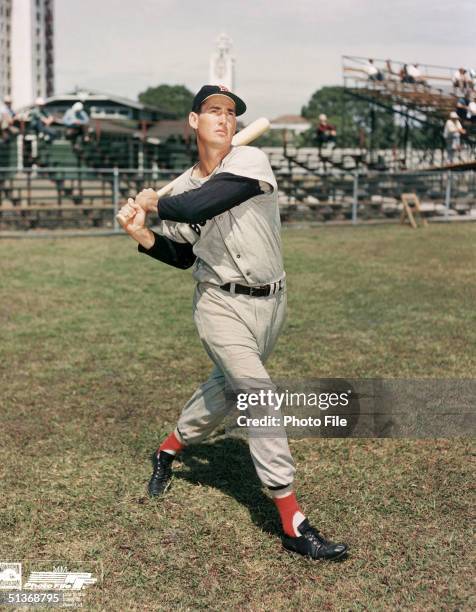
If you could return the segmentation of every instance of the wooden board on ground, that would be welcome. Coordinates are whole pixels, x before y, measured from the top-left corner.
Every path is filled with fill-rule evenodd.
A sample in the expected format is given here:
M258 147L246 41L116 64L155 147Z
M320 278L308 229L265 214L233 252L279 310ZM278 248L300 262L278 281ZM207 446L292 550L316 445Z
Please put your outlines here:
M415 230L418 227L416 218L420 220L423 227L428 225L427 219L422 214L419 198L415 193L403 193L401 197L403 206L402 212L400 216L400 223L404 224L407 217L411 225Z

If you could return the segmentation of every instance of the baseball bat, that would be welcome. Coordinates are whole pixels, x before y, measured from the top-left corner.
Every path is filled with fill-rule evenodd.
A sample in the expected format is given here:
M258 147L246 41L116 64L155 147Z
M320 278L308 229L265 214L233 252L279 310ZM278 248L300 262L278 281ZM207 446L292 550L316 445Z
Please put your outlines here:
M232 146L242 146L247 144L256 139L268 130L270 126L270 121L266 118L262 117L257 119L239 132L234 135L232 141ZM169 194L182 175L174 179L166 185L159 189L157 192L159 199ZM128 221L119 214L115 216L119 220Z

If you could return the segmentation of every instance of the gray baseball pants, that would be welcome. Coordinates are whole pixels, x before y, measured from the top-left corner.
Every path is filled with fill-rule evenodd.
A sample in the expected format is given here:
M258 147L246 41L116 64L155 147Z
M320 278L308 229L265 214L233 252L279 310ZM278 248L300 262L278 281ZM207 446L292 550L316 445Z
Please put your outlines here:
M237 294L231 294L208 283L199 283L196 288L193 305L194 319L201 341L215 366L208 380L199 387L185 406L177 424L176 434L186 445L198 443L207 437L234 407L225 397L225 389L241 390L245 387L275 389L264 364L272 351L284 323L286 314L286 288L273 295L260 297ZM291 489L295 470L284 429L279 436L248 436L250 452L259 479L266 487L280 487L279 495ZM281 413L271 405L267 407L259 407L260 415L270 414L281 417Z

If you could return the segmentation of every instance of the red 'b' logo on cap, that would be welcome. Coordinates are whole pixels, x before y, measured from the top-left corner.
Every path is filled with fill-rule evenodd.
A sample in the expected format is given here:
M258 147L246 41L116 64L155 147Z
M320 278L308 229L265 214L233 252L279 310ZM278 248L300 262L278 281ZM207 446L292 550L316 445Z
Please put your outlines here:
M229 92L229 89L226 87L222 85L219 85L220 91Z

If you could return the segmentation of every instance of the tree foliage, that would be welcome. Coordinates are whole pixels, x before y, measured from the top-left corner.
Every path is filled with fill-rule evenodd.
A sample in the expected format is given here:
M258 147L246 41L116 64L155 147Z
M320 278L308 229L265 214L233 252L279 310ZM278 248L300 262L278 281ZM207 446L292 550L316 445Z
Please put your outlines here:
M337 132L337 145L341 147L351 147L368 146L387 148L396 143L396 127L392 113L386 110L371 104L367 101L352 97L344 92L344 88L340 86L326 86L316 91L311 97L307 105L302 108L301 114L317 125L319 114L327 114L328 122L336 126ZM313 134L311 129L306 135L306 139L313 139Z
M307 105L303 106L301 114L317 125L319 114L323 113L327 115L329 122L337 127L337 146L344 147L360 147L377 149L381 148L402 147L404 142L405 124L405 117L364 99L360 99L345 92L344 88L340 86L329 86L318 89L311 97ZM436 148L441 146L441 133L442 127L437 122L425 123L425 118L422 114L422 122L415 119L409 119L407 135L409 144L416 148ZM301 137L302 144L310 145L315 143L315 126Z
M163 110L174 114L177 119L187 117L190 111L193 101L194 95L185 85L172 85L162 84L157 86L148 88L139 94L138 98L141 103L157 107Z

